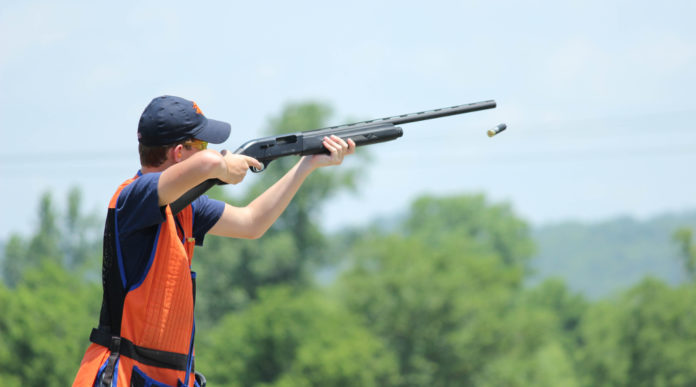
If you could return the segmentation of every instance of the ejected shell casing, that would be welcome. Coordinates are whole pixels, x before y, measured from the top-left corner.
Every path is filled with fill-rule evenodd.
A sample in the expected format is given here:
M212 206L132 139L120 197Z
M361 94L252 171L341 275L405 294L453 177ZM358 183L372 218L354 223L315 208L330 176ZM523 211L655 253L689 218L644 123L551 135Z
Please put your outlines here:
M487 133L489 137L492 137L505 130L507 127L505 123L501 123L494 128L490 129Z

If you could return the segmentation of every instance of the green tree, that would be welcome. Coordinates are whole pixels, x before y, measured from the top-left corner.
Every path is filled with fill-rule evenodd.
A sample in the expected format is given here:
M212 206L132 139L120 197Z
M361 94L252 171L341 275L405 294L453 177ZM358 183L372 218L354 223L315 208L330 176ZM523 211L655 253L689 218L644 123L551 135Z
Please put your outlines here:
M424 197L415 201L408 217L389 234L375 233L363 236L350 251L353 266L339 279L342 296L349 308L364 318L365 324L397 353L401 377L400 386L417 386L474 385L490 362L497 357L508 352L516 336L507 319L512 312L516 293L520 291L526 263L533 249L526 226L504 205L488 205L482 195L440 198ZM525 334L522 341L535 349L546 342L532 339L540 335L541 328L535 335Z
M614 300L607 300L598 302L590 307L583 318L580 328L582 343L576 352L579 364L581 381L583 386L628 386L629 375L631 364L629 343L625 342L625 338L623 334L624 314L621 310L621 302Z
M101 281L99 267L101 262L103 231L103 213L99 215L92 213L83 213L82 208L83 197L82 192L78 187L73 187L68 192L66 208L59 232L61 241L60 248L64 255L63 264L69 270L84 273L89 276L89 272L98 274L91 279Z
M579 333L579 326L590 305L589 303L582 295L573 293L570 291L564 281L558 278L550 278L533 288L527 289L521 295L519 303L520 308L545 310L553 315L556 322L554 330L563 341L565 348L569 351L573 351L580 340Z
M683 261L683 266L691 281L696 280L696 246L693 242L693 231L689 228L680 228L675 232L673 236L676 242L678 243Z
M515 298L513 307L500 317L506 321L499 336L501 352L493 356L476 377L475 386L579 386L580 382L573 355L579 339L578 327L587 308L587 303L581 296L570 293L564 283L557 279L550 279L533 288L526 289Z
M0 376L4 386L65 386L71 384L88 343L87 338L91 327L95 324L101 298L98 284L84 283L80 277L70 274L55 262L43 261L40 265L25 271L23 277L13 290L0 285L0 303L2 310L0 321Z
M101 257L101 231L95 215L81 213L81 191L75 186L68 194L66 210L63 214L56 210L50 192L44 193L40 199L38 214L38 226L31 237L26 239L17 234L11 236L5 248L4 257L2 261L2 273L4 282L10 287L16 286L21 280L25 272L33 268L37 268L44 262L53 262L69 270L78 271L96 281L100 279L89 272L95 272Z
M398 378L395 358L378 339L358 323L357 319L341 307L320 293L312 291L300 291L285 287L265 287L260 291L259 300L247 309L226 315L216 327L201 339L197 347L200 354L198 363L211 384L226 386L376 386L393 385Z
M3 262L3 274L5 283L12 287L16 286L28 269L37 267L41 263L46 261L63 264L63 256L60 247L60 234L56 219L57 215L53 205L51 194L47 192L41 196L38 214L39 218L38 227L34 235L26 242L18 235L13 235L7 245Z
M691 386L696 384L696 370L693 366L696 362L696 315L692 309L696 299L696 289L692 284L671 288L658 280L648 278L615 300L605 301L592 306L580 326L583 344L578 352L586 386Z
M469 239L478 243L480 247L495 252L505 264L524 268L534 252L534 245L530 237L530 230L527 224L515 215L508 204L489 204L483 195L436 197L424 196L415 200L411 206L409 216L404 224L403 231L407 236L421 239L433 245L437 245L442 240L455 236Z
M531 386L548 387L558 386L571 387L580 386L571 354L562 344L554 329L556 320L554 315L543 309L525 309L520 308L499 317L506 321L498 332L498 351L489 356L484 366L475 372L473 378L475 386L486 387L502 386L519 387Z
M67 209L64 214L56 210L50 193L46 193L40 198L37 229L27 238L14 234L6 246L3 261L3 282L7 285L0 284L0 377L3 385L12 386L65 386L71 383L88 342L89 329L96 323L101 295L97 274L88 274L88 270L96 267L101 246L100 235L94 216L85 215L80 211L81 197L79 189L75 188L69 192Z
M18 234L12 234L9 240L5 246L2 262L2 282L11 288L15 287L22 277L26 267L30 266L35 263L28 260L26 256L27 242Z

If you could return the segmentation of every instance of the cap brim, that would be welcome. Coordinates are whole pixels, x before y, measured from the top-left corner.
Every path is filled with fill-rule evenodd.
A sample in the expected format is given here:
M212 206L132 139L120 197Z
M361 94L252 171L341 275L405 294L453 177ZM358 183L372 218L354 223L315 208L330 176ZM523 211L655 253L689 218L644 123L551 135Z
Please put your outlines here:
M206 123L203 127L194 137L200 140L215 144L219 144L225 142L228 138L230 134L231 130L231 125L225 122L211 119L207 119Z

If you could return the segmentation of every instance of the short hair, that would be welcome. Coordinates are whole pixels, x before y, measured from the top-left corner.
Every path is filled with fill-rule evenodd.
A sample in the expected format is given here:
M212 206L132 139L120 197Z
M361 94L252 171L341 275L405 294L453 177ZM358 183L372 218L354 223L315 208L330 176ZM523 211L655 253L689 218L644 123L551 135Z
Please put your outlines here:
M178 145L183 145L187 150L191 150L190 139L189 139L172 144L160 146L149 146L139 143L138 149L140 158L140 162L142 166L157 167L161 165L166 161L168 150Z

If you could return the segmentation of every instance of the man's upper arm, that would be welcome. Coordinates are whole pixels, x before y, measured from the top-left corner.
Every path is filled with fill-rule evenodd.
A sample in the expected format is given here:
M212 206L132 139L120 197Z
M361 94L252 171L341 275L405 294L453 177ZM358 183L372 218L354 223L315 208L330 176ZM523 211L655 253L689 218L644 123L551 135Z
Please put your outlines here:
M205 236L219 220L223 213L225 205L224 202L212 199L205 195L202 195L193 202L192 205L194 211L193 234L197 245L202 245Z
M160 173L149 173L141 176L136 179L122 190L117 201L116 208L116 213L118 225L118 230L122 235L126 235L133 231L161 223L164 219L164 215L160 209L157 189Z
M260 237L254 228L254 226L250 212L248 207L236 207L225 203L223 214L222 215L215 225L210 229L210 233L214 235L236 238L254 239Z

